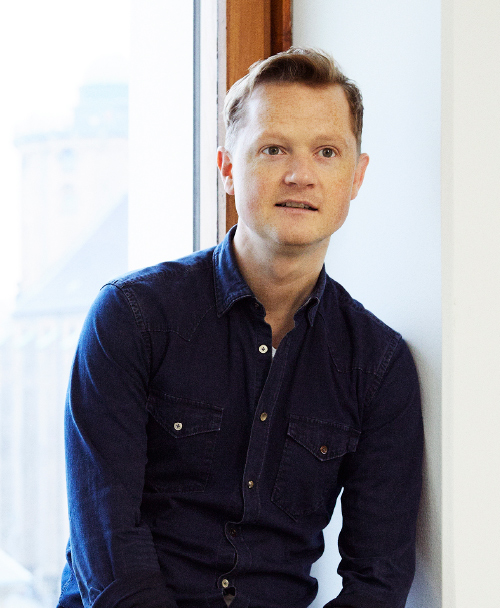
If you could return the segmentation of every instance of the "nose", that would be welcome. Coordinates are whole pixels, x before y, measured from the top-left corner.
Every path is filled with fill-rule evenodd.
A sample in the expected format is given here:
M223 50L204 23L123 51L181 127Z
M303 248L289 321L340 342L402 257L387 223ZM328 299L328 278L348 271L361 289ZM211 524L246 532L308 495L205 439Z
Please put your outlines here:
M304 155L297 155L290 159L285 175L284 180L287 185L295 185L301 187L313 186L316 182L316 173L313 164L313 159Z

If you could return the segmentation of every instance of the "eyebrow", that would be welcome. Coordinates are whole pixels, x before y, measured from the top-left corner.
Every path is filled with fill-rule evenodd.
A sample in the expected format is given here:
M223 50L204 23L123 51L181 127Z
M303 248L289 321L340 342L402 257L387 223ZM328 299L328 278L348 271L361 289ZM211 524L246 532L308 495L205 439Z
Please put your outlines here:
M338 134L324 133L326 134L321 134L314 138L314 141L317 142L331 141L335 143L343 145L345 147L349 147L349 141L342 136L343 135ZM353 139L355 140L354 134Z
M330 134L320 134L313 139L313 142L318 145L328 145L329 143L343 146L344 147L348 147L349 143L344 137L340 135ZM273 140L280 140L287 141L288 137L285 135L278 132L268 131L264 131L259 133L257 137L258 140L266 139ZM355 140L353 145L357 145L356 144Z

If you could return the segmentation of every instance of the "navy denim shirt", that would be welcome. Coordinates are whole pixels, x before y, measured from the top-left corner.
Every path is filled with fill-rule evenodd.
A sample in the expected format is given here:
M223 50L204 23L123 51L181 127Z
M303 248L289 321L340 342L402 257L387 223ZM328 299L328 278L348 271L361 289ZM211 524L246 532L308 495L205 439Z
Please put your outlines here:
M317 594L317 581L309 575L311 565L324 550L323 533L342 489L343 528L339 539L343 592L327 607L402 608L414 574L415 526L421 483L422 430L418 383L412 358L401 336L379 321L322 270L313 293L295 315L295 328L287 334L272 357L271 328L265 321L265 311L243 279L232 254L232 232L219 247L127 275L104 286L85 323L71 375L66 412L67 475L69 500L70 538L60 600L61 607L224 608L223 593L236 594L231 608L306 608Z

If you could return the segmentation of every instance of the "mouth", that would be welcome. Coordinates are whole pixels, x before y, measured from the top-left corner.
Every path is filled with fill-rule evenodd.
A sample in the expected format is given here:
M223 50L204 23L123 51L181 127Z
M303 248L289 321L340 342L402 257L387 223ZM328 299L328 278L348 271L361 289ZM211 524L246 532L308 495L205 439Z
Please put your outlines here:
M301 209L316 211L318 209L308 202L289 200L276 204L276 206L281 207Z

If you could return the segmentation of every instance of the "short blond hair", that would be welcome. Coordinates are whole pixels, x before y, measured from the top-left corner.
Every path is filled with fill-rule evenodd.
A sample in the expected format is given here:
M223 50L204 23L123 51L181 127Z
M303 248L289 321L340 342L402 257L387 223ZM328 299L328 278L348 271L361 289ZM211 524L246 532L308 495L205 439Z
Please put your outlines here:
M241 125L245 112L246 104L254 89L259 85L267 83L298 83L313 87L329 85L338 85L342 87L346 96L350 110L352 130L356 140L359 154L361 147L361 138L363 123L363 109L362 96L358 86L344 75L336 61L325 52L311 48L291 47L290 49L254 63L249 69L248 73L234 84L227 93L224 104L224 118L226 130L226 148L230 150L234 144L238 129Z

